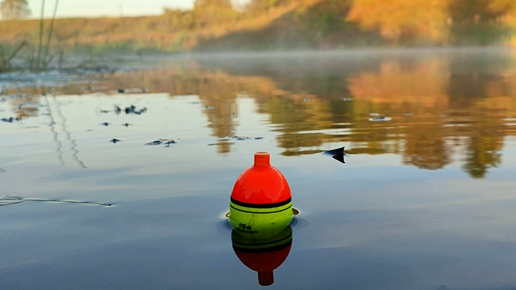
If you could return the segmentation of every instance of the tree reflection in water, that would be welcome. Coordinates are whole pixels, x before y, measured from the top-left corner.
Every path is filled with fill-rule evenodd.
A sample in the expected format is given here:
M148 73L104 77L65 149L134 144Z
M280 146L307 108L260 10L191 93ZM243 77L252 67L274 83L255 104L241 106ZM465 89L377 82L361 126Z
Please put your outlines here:
M504 118L516 116L516 72L513 67L515 56L507 51L492 53L482 52L450 52L393 54L351 55L330 55L318 57L274 57L205 59L180 61L166 69L147 71L143 79L139 73L118 73L106 80L107 90L137 84L153 92L168 92L171 96L198 95L202 102L213 136L221 138L235 135L239 115L237 101L238 97L253 98L258 113L267 115L272 128L277 134L277 145L283 149L283 156L294 156L321 152L325 144L346 143L346 151L351 154L401 154L403 164L429 170L441 169L454 161L464 162L463 168L472 178L484 178L490 168L501 165L504 137L516 135L516 127L508 125ZM216 143L218 153L225 154L232 151L232 142L223 140ZM369 122L372 113L393 118L386 122Z

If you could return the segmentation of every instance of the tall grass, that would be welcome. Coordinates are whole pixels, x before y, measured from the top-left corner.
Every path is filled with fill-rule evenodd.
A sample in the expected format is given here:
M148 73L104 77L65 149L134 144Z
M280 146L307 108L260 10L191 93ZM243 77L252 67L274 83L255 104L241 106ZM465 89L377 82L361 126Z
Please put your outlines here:
M45 0L42 0L41 15L40 19L39 42L38 54L37 59L36 70L39 70L41 56L42 50L43 41L44 25L44 14L45 4Z
M43 43L44 33L45 35L44 22L44 16L45 0L42 0L42 9L40 21L39 41L37 57L35 61L35 67L31 67L31 70L39 71L46 70L48 66L57 55L62 54L62 51L54 55L50 55L50 49L52 37L53 36L56 17L59 4L59 0L56 0L54 6L53 15L50 21L50 26L47 33L47 39L46 44Z
M12 53L8 54L4 48L0 46L0 73L11 70L15 70L11 63L14 58L21 52L22 48L26 48L27 56L27 63L29 70L35 72L47 70L51 62L58 56L60 56L59 61L60 65L62 63L63 51L57 53L52 55L50 52L51 43L54 32L56 16L59 4L59 0L56 0L52 16L48 30L45 29L44 8L45 10L45 0L42 0L41 13L39 21L39 30L38 32L39 40L37 44L37 48L25 41L15 47ZM46 42L45 39L45 33L46 35Z
M17 55L21 50L21 49L27 45L27 42L24 41L18 45L14 50L12 53L7 56L6 52L0 47L0 73L3 72L13 69L11 63L11 62Z
M57 11L59 4L59 0L56 0L54 8L53 16L51 21L48 36L48 38L45 51L45 59L48 59L49 57L49 50L53 33L54 31L54 27Z

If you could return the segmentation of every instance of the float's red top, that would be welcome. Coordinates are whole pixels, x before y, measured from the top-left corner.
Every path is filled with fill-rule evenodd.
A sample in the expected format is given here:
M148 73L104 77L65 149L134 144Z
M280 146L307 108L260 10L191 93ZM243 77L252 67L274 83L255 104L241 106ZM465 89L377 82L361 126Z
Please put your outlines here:
M263 152L259 152L255 154L254 166L247 169L240 175L235 184L231 196L231 198L238 202L253 204L258 204L262 205L267 204L272 204L284 202L291 199L291 192L288 183L279 170L270 165L270 157L269 153Z

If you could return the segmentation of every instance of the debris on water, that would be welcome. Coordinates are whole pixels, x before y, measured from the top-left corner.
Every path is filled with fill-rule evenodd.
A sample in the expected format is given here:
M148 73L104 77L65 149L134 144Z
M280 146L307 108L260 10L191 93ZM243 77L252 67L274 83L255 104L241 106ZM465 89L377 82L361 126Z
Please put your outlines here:
M122 126L128 127L132 125L128 123L126 123L122 125Z
M15 121L19 121L18 122L22 120L22 118L20 117L14 117L16 118L11 117L9 118L3 118L1 119L3 122L12 123Z
M330 150L323 152L323 154L330 156L334 159L340 162L345 164L345 156L347 155L344 150L345 148L346 147L342 147L338 148Z
M136 106L132 105L128 107L124 107L126 108L122 110L122 108L116 105L115 106L115 114L120 115L123 110L126 114L131 114L140 115L148 111L146 107L144 107L141 109L137 110Z
M159 139L154 141L146 143L145 145L150 146L166 145L166 147L171 147L169 146L175 144L178 142L173 139Z
M145 108L142 109L138 111L135 111L134 114L136 115L140 115L146 112L148 110Z
M232 145L235 143L220 142L216 143L211 143L207 145L210 146L215 146L224 144L228 144Z
M97 113L104 114L111 112L109 110L105 110L98 108L97 109Z
M369 121L376 122L380 122L393 120L392 119L391 117L387 117L383 116L381 117L369 118Z
M214 109L214 107L210 106L203 106L203 109L209 110L210 109Z
M118 139L113 139L111 140L110 141L110 142L115 144L122 141Z
M145 93L149 91L145 88L134 88L132 89L118 89L117 92L121 94L130 93Z
M110 125L110 123L106 122L99 124L105 126L106 126L106 127Z
M161 145L163 144L163 142L159 140L157 140L155 141L149 142L144 145L146 145L150 146Z
M229 136L225 137L220 137L219 140L229 139L238 140L236 141L253 140L261 140L265 138L263 137L256 137L238 136Z
M351 97L344 97L340 99L343 101L352 101L355 99Z
M125 109L125 113L128 114L134 113L136 109L137 108L133 105L129 106L131 107L126 107Z
M13 123L14 120L16 120L12 117L8 118L4 118L0 119L3 121L1 122Z
M312 100L309 98L304 98L303 101L305 102L309 102Z
M370 113L370 116L378 116L381 114L377 113Z
M92 132L94 130L91 129L89 129L85 132Z

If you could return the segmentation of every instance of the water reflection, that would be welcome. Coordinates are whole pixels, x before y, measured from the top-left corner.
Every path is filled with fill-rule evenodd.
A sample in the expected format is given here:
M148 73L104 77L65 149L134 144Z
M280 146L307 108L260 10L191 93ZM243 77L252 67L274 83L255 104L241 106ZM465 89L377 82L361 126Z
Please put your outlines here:
M246 117L239 113L238 99L252 98L256 112L267 116L270 128L276 135L277 146L283 149L283 156L301 156L344 145L349 154L399 154L403 164L427 170L438 170L456 161L462 162L462 169L474 178L484 178L489 170L501 164L505 136L516 136L516 127L506 119L516 117L516 76L513 66L516 58L511 51L495 51L400 54L372 55L332 55L324 57L287 57L180 60L162 64L162 68L147 71L143 79L139 73L116 73L102 83L100 92L108 92L137 84L153 92L168 92L171 96L198 95L202 103L199 107L207 118L213 136L221 138L215 145L219 154L227 154L233 150L234 142L223 138L236 135L236 129ZM387 116L386 122L370 122L371 116Z
M496 167L500 164L504 136L515 135L516 131L503 120L507 117L516 115L516 80L512 66L515 56L510 53L453 53L441 55L422 55L402 57L398 55L361 60L351 60L347 58L298 59L284 60L245 61L240 65L235 61L217 62L208 66L202 62L186 77L169 76L177 85L168 90L173 95L198 94L205 104L217 108L206 111L215 135L220 137L232 133L239 122L227 108L229 104L235 104L235 96L244 93L255 100L258 112L268 114L270 122L278 133L277 140L278 146L284 149L283 155L291 156L315 153L326 143L349 142L349 154L401 154L403 164L430 170L441 169L456 160L463 160L464 170L473 178L484 178L489 168ZM371 124L368 117L372 112L391 117L392 121ZM218 152L230 152L230 145L225 144ZM152 88L159 91L164 88Z
M292 229L289 225L286 229L279 234L271 237L260 239L254 239L243 237L235 230L232 231L231 235L233 250L243 264L258 274L258 281L261 286L271 286L274 282L274 275L273 271L280 267L287 258L290 252L292 245L293 233Z

